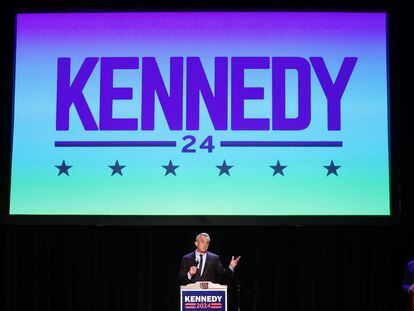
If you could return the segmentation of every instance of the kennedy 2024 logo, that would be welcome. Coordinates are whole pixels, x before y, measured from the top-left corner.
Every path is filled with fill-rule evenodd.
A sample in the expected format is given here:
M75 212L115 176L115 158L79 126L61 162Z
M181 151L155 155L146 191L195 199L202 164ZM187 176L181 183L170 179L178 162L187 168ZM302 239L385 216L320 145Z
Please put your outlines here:
M336 78L331 75L323 57L311 57L307 59L300 57L214 57L214 84L209 82L200 57L170 57L169 86L164 82L156 57L86 57L75 75L71 77L71 59L63 57L57 59L57 94L56 131L70 131L70 113L76 113L85 131L157 131L155 124L156 95L169 130L185 141L181 151L186 153L197 152L193 147L197 140L194 135L179 136L179 131L200 131L200 99L202 95L208 115L215 132L226 131L304 131L312 122L311 105L311 73L314 72L326 98L326 131L341 131L341 101L357 61L357 57L344 57L339 69L333 68L337 73ZM266 70L271 78L271 116L258 118L245 117L245 100L264 100L264 87L250 87L245 85L245 70ZM220 147L342 147L342 141L281 141L259 140L219 140ZM161 141L55 141L55 147L114 146L177 147L177 140ZM142 95L140 99L133 97L132 87L114 87L114 70L142 71L142 78L140 84ZM292 118L286 116L286 70L295 70L297 74L297 116ZM100 66L99 114L94 115L84 95L84 89L97 66ZM141 119L133 115L126 118L114 118L114 100L134 100L141 110ZM215 146L213 133L202 141L200 148L212 153ZM220 175L225 174L229 175L229 166L224 159L220 168ZM171 160L166 168L166 174L176 174ZM278 160L274 174L283 174L283 169ZM332 160L327 172L337 174ZM113 173L120 173L118 160L115 165L117 169Z
M198 310L202 311L215 310L215 311L226 310L226 304L227 306L226 300L225 291L216 291L213 290L209 291L182 291L181 304L181 310L185 311L186 310Z

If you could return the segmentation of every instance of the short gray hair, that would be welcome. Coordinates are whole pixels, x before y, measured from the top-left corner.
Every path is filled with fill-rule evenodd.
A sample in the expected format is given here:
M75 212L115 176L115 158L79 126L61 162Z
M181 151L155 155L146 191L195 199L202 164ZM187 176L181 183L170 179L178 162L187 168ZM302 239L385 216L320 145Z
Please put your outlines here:
M206 237L210 243L210 237L208 233L202 232L203 233L199 233L196 237L196 241L198 241L198 239L202 236Z

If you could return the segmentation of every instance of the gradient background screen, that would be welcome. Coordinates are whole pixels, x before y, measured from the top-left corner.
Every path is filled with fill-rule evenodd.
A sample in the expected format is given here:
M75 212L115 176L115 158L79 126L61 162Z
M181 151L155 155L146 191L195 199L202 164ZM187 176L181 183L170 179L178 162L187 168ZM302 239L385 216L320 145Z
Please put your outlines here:
M113 13L17 14L10 215L250 215L254 216L303 215L390 215L389 139L388 130L387 15L382 13L237 13ZM71 58L70 77L72 83L87 56L100 58L82 91L95 121L100 125L101 67L103 57L138 57L139 69L114 69L113 74L113 88L131 88L132 99L113 99L113 119L138 119L138 130L85 130L75 106L69 109L69 130L57 130L58 58ZM272 130L272 61L273 57L297 57L307 60L310 70L311 122L304 130ZM228 100L227 130L215 130L203 98L200 94L199 130L186 130L187 62L189 57L199 57L213 94L215 90L215 57L227 58ZM142 130L142 84L143 58L154 57L168 93L170 89L170 57L183 57L183 130L170 130L159 99L155 94L154 130ZM270 59L270 66L262 69L245 69L243 87L260 89L264 98L244 99L244 119L269 120L270 130L236 130L232 128L232 96L240 96L231 92L233 59L242 57ZM357 61L341 98L340 130L328 130L327 96L310 61L310 57L322 57L329 73L334 82L346 57L356 57ZM298 70L285 70L286 118L298 118ZM117 162L123 166L120 175L109 168ZM69 167L67 176L58 169L64 160ZM174 175L165 168L170 161L176 167ZM225 159L229 175L219 169ZM336 171L326 168L331 162L340 167ZM279 162L284 168L271 168ZM215 149L207 150L211 143Z

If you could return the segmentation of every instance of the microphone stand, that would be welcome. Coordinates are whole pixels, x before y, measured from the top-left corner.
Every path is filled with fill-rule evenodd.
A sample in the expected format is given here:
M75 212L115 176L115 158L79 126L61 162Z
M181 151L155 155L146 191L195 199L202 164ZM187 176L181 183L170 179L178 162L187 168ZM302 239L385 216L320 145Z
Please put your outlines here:
M235 279L237 283L236 285L237 287L237 311L241 311L241 296L242 288L246 294L251 295L251 291L247 288L241 283L239 278L236 276L234 276Z
M239 278L236 278L237 282L237 311L240 311L241 303L240 304L241 300L241 296L240 294L241 290L241 286Z

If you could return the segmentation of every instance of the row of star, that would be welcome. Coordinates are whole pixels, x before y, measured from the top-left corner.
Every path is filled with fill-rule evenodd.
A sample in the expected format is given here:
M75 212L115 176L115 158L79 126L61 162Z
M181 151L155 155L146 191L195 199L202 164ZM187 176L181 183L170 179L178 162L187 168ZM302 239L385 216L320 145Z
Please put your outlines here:
M230 169L234 167L233 165L228 165L224 159L222 164L215 166L220 170L219 175L220 176L223 174L230 176ZM69 169L74 165L67 165L64 159L61 165L54 165L59 171L58 176L65 174L69 177ZM175 171L180 165L173 165L171 159L167 165L161 165L166 170L165 175L166 176L170 174L177 176ZM111 176L117 174L123 176L122 169L126 167L126 165L120 165L117 159L114 165L107 166L113 170ZM279 159L276 165L269 166L273 169L273 176L279 174L284 176L283 170L288 166L284 165L281 165ZM327 170L327 176L333 174L338 176L337 170L342 167L334 164L332 159L330 165L324 166Z

